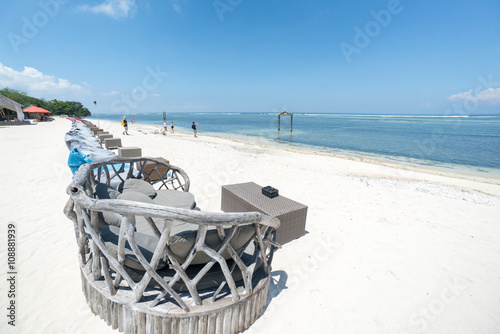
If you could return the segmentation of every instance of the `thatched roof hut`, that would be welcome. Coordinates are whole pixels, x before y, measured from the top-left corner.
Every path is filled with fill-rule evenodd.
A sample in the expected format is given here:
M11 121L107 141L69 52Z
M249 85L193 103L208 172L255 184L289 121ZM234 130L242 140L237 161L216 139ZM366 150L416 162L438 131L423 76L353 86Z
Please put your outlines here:
M2 116L6 116L10 121L10 114L8 115L5 113L3 109L8 109L16 112L17 114L17 120L20 121L24 121L24 115L22 109L23 105L1 94L0 95L0 115Z

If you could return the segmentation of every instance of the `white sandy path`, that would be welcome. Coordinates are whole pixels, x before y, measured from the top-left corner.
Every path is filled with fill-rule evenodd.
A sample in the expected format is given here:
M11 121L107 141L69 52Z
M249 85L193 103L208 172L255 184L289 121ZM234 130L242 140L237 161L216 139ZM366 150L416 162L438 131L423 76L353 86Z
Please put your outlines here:
M165 157L188 173L197 202L203 211L220 211L220 185L250 181L279 188L280 194L309 205L306 236L287 244L276 253L273 263L273 281L267 310L247 332L338 333L499 333L500 327L500 180L459 176L455 177L362 162L357 159L342 159L330 156L303 153L200 135L197 139L190 134L162 135L147 134L150 127L130 125L130 136L122 136L120 124L101 121L101 126L122 138L124 146L142 146L143 155ZM71 125L69 121L59 119L54 122L27 127L0 128L2 172L0 176L1 198L10 200L0 206L0 216L4 222L15 221L18 231L18 306L18 327L5 330L6 320L0 323L0 333L117 333L92 314L83 297L77 263L77 251L72 224L61 212L67 198L64 190L72 177L66 164L68 152L62 138ZM5 280L2 275L0 284L1 306L6 305ZM6 249L1 247L0 260L6 262ZM5 241L6 227L1 227L0 238Z

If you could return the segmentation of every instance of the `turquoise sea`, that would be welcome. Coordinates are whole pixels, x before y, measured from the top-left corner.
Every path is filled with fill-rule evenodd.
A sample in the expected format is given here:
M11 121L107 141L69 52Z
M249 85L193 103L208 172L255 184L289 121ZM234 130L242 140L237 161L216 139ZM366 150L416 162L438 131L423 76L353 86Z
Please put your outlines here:
M449 167L466 166L480 172L500 173L500 116L415 116L312 114L293 114L293 131L290 132L290 117L282 117L281 127L282 131L278 131L278 113L166 113L167 124L173 121L178 131L191 131L191 125L193 121L198 123L198 133L216 135L226 137L271 142L281 145L308 148L329 152L377 157L425 165ZM127 120L135 118L136 123L163 126L163 113L156 114L127 114ZM104 120L120 121L123 115L111 114L100 114L99 118Z

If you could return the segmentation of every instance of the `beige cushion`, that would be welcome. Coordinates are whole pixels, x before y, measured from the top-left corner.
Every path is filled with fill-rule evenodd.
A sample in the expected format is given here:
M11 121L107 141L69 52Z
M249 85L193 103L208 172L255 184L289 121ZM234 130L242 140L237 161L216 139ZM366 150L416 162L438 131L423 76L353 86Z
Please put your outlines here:
M156 191L152 185L147 182L143 180L137 179L128 179L123 182L119 184L118 189L121 193L125 193L129 191L139 192L144 194L150 197L151 198L155 198L157 194Z
M144 193L131 190L141 188L139 187L127 187L126 181L123 188L124 192L117 197L117 199L174 206L173 204L184 206L194 206L194 195L184 192L168 190L164 190L158 191L158 196L154 200ZM185 262L187 256L195 243L198 229L198 225L178 221L174 221L168 243L172 252L175 257L181 264ZM137 244L148 261L151 259L159 239L154 233L144 217L140 216L136 216L136 231L135 236ZM107 212L103 212L104 218L107 223L114 226L106 226L101 229L102 237L110 251L116 256L118 240L119 228L122 216L118 214ZM232 246L238 254L254 235L255 229L253 225L246 225L238 228L235 233L231 241ZM214 226L207 232L206 243L212 249L216 250L220 247L222 240L219 236ZM127 243L125 265L132 268L140 270L145 270L135 256ZM203 252L198 252L191 263L192 265L208 263L212 258ZM165 220L161 218L152 218L161 233L165 225ZM227 261L232 257L226 250L221 254ZM163 268L166 264L162 262L159 268ZM224 230L227 234L229 229Z
M118 195L116 199L125 200L135 201L153 204L152 199L146 195L139 192L129 191L122 194L118 192ZM105 224L119 227L121 224L121 220L123 216L117 213L106 211L102 211L104 212L99 212L99 219L105 222ZM142 219L146 222L144 218L140 216L136 218L139 220ZM105 226L102 223L101 226Z
M194 195L188 192L179 191L175 190L167 189L157 190L156 194L157 194L153 201L155 204L173 207L177 208L190 209L194 209L196 206Z
M153 200L146 194L137 191L127 190L128 191L124 192L117 197L117 199L122 200L127 200L141 202L145 203L154 204Z
M159 238L153 235L148 235L140 233L135 233L135 240L141 252L149 263L151 261L154 251L158 243ZM106 246L116 259L118 255L118 244L120 228L115 226L106 226L101 229L101 236L104 241ZM137 270L145 270L131 249L131 248L127 240L125 247L125 258L124 265ZM160 261L157 269L163 269L166 265L165 261Z
M195 244L197 232L197 225L177 221L174 223L168 243L171 250L176 259L180 264L184 263L190 251ZM151 260L153 254L159 239L152 231L143 217L137 217L136 223L137 231L135 234L136 242L147 260ZM253 225L238 227L230 243L238 254L253 236L255 231ZM106 244L107 248L111 251L114 256L117 256L117 248L119 231L119 227L113 226L106 226L101 229L102 237ZM126 259L125 264L129 267L140 270L145 270L135 256L127 243L126 248ZM221 245L222 241L219 237L216 229L207 231L206 242L209 247L215 250ZM210 261L212 258L203 252L198 252L191 263L193 265L204 264ZM226 250L222 254L223 258L227 260L231 259L230 255ZM163 268L167 265L161 261L159 268ZM230 229L226 229L226 234L229 230Z
M132 191L128 191L120 195L117 199L134 201L152 204L154 204L154 202L151 198L146 195L142 193ZM152 229L144 216L137 215L135 216L136 220L136 231L142 233L150 235L155 235ZM161 218L154 217L152 218L160 232L164 229L165 225L165 219Z
M135 239L139 248L144 256L149 262L152 258L155 249L159 240L159 238L155 235L144 217L140 216L136 216L136 222L137 230L143 233L135 232ZM106 215L113 217L110 213L116 215L113 221L109 220L105 221L109 224L115 226L106 226L101 229L101 235L107 247L114 256L117 257L117 248L121 215L108 212L102 212L106 220ZM116 199L134 201L153 204L153 200L148 195L136 191L129 190L119 195ZM131 250L130 246L127 241L125 248L125 256L126 258L124 264L129 267L139 270L145 270ZM161 261L158 267L158 269L165 267L166 263ZM159 224L163 219L158 219Z
M121 220L122 216L119 214L112 212L106 211L102 211L104 212L99 212L100 216L98 217L101 218L106 224L119 227L121 224Z
M197 225L180 222L175 222L169 239L170 249L180 263L184 263L190 251L195 244L197 232ZM232 238L230 244L238 254L242 250L243 246L252 238L255 232L255 229L253 225L246 225L238 228ZM209 247L215 250L221 245L222 241L215 228L208 231L205 241ZM203 264L208 262L213 258L201 251L195 255L195 256L191 264ZM221 255L227 260L231 258L230 254L225 250ZM226 235L229 231L229 229L225 229Z
M94 196L100 199L116 199L121 193L112 187L106 184L102 183L96 183L95 189ZM122 216L116 213L104 211L105 212L98 212L99 223L101 227L107 224L109 225L120 226L120 220Z
M219 265L215 264L201 279L196 286L198 290L210 289L219 287L227 279ZM186 273L189 278L192 279L201 271L204 265L200 264L201 265L191 265L186 268ZM170 281L176 273L175 270L166 267L161 270L158 270L158 274L165 280ZM249 252L242 255L242 260L247 266L254 260L253 255L254 249L250 249L251 245L248 249ZM179 280L171 287L177 291L189 291L183 280ZM237 265L231 273L235 282L239 282L243 276ZM259 256L254 270L256 271L262 266L262 262ZM227 264L231 268L234 261L228 259Z

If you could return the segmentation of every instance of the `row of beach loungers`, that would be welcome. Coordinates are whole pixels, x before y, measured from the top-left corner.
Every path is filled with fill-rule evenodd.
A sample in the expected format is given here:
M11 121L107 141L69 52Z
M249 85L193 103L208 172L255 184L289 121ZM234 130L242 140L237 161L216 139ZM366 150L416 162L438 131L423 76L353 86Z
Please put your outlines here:
M75 174L67 190L70 197L63 212L73 221L77 241L83 291L92 312L102 318L113 328L126 333L169 333L190 334L225 333L234 334L245 330L258 318L265 308L270 281L271 264L275 246L275 232L280 223L278 219L256 212L204 212L197 208L194 195L189 192L190 182L188 175L181 168L170 165L166 159L142 157L140 148L119 146L117 153L105 148L112 138L89 122L72 119L72 127L64 138L71 154L68 163Z
M122 147L121 138L113 138L113 135L96 126L90 121L68 118L72 123L71 129L65 134L65 142L70 152L70 156L68 160L68 164L73 173L84 163L88 162L109 160L115 157L140 157L142 154L142 149L135 147ZM116 148L117 152L113 152Z

